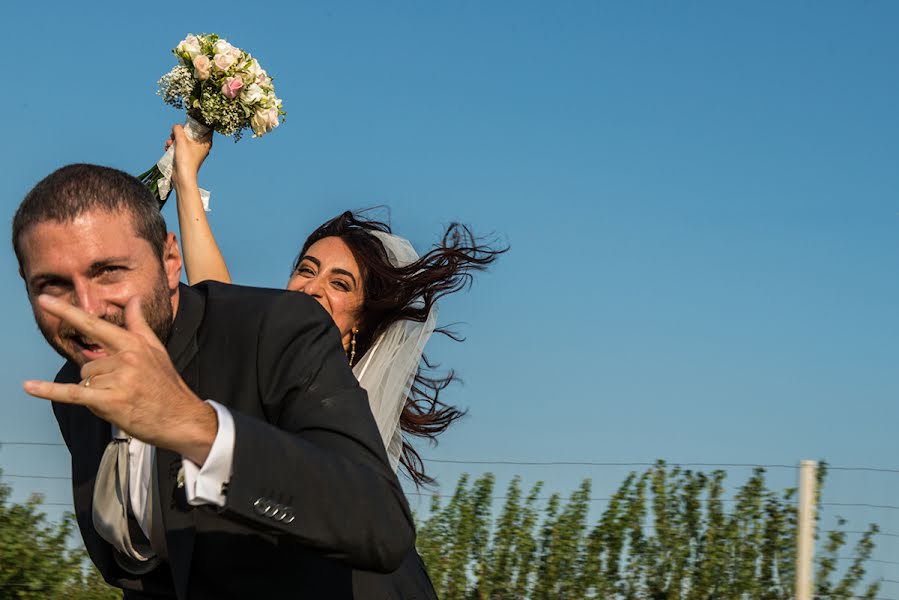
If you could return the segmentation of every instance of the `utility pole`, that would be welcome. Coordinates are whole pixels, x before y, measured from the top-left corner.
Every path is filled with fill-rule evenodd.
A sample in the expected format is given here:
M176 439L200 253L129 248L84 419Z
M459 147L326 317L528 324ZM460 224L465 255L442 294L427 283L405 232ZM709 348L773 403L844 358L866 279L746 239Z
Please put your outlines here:
M817 493L817 474L818 462L813 460L802 460L800 464L799 481L798 528L796 563L795 600L812 600L813 582L813 570L815 531L815 501Z

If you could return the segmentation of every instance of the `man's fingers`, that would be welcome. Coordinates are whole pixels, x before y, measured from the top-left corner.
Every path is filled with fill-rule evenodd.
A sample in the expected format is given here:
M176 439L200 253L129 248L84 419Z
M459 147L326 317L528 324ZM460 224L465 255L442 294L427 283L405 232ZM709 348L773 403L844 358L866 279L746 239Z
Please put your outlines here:
M81 367L80 372L81 379L84 380L90 377L96 377L99 375L112 373L122 367L123 361L121 354L116 354L94 360L86 363Z
M126 327L130 332L135 333L141 336L150 344L158 348L164 348L161 342L147 322L143 315L140 298L134 295L127 303L125 309L125 319Z
M77 385L83 387L87 387L91 389L107 389L111 386L114 386L119 380L115 372L106 371L101 373L93 374L84 374L82 371L82 380Z
M129 334L123 329L104 320L89 314L73 305L47 295L40 295L37 300L39 304L44 310L65 321L82 334L87 337L100 343L108 353L117 352L127 347L130 340Z
M95 404L102 394L102 390L77 384L63 384L39 380L28 380L23 383L23 388L25 392L33 396L61 403L76 404L90 407Z

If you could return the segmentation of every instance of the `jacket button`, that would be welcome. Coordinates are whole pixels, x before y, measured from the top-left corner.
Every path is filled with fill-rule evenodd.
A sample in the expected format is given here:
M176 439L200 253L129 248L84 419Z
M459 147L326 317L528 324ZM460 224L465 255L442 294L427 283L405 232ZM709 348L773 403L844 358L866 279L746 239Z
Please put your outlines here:
M270 506L266 498L258 498L253 505L255 512L260 515L265 515L268 510Z

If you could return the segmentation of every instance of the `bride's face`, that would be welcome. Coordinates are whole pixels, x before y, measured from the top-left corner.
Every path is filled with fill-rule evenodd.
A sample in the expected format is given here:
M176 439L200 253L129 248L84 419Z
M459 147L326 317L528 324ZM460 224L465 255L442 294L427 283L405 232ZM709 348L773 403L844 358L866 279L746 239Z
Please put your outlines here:
M363 283L358 264L346 243L340 237L325 237L310 246L287 284L287 290L303 292L315 298L331 315L340 331L344 347L348 347L352 330L356 325L358 313L363 301Z

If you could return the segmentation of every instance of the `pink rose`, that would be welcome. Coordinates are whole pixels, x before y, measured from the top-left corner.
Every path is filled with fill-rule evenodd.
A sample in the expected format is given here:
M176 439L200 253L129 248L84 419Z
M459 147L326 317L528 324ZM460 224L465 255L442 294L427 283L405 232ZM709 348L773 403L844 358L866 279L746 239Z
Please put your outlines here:
M194 73L195 77L200 80L205 80L209 78L212 66L210 59L205 55L200 55L193 58Z
M227 77L222 86L222 92L224 96L230 99L235 99L239 94L244 85L242 79L238 77Z

